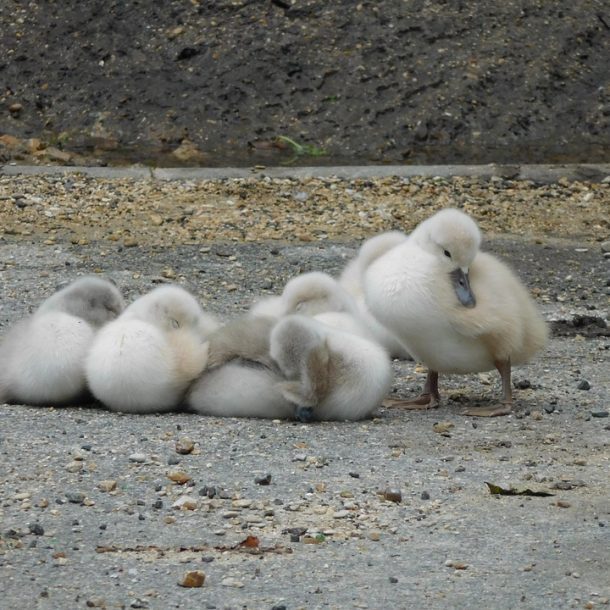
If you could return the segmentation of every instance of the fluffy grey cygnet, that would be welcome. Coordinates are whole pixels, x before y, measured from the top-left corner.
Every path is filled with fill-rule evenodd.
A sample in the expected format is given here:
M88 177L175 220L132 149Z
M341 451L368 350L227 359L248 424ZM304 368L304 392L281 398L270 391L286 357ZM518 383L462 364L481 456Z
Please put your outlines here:
M360 336L331 327L315 319L299 315L283 317L274 327L270 339L270 353L286 380L279 385L286 399L299 407L296 415L303 419L328 420L359 420L370 416L376 407L380 405L391 385L392 371L388 355L378 344Z
M246 316L229 322L212 333L209 338L209 358L206 368L190 388L185 401L189 409L199 414L224 417L288 418L294 416L296 406L285 398L279 386L285 379L276 367L269 354L271 331L276 322L275 318L263 316Z
M124 306L122 297L115 285L108 281L95 277L83 277L74 281L45 300L33 315L19 322L11 328L0 344L0 402L22 403L36 405L55 405L70 404L88 397L85 377L85 359L98 329L119 316Z

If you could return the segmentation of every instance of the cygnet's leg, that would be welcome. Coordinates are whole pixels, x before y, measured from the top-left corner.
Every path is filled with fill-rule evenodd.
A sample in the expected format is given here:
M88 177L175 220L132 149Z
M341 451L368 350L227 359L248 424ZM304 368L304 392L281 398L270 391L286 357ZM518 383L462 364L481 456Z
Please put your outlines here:
M474 407L466 409L460 414L465 415L483 417L491 417L507 415L512 412L512 397L511 374L511 364L509 359L505 361L496 361L495 365L501 377L502 383L502 399L500 403L494 407Z
M439 407L440 401L440 395L438 389L438 372L429 370L422 393L416 398L412 400L398 400L388 399L383 402L384 406L406 409L417 410L425 410Z

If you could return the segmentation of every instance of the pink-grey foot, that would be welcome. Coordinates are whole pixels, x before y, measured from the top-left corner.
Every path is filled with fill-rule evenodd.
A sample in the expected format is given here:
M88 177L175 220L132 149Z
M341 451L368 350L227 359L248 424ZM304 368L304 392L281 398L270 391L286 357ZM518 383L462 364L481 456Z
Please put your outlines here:
M435 371L429 371L426 380L422 393L417 398L410 400L402 400L388 399L383 402L383 406L411 410L426 410L436 408L440 405L440 395L438 389L438 373Z
M474 407L466 409L461 412L462 415L481 417L492 417L508 415L512 413L512 398L511 375L511 366L510 359L506 361L499 361L495 362L495 366L500 374L502 382L502 400L497 405L488 407Z

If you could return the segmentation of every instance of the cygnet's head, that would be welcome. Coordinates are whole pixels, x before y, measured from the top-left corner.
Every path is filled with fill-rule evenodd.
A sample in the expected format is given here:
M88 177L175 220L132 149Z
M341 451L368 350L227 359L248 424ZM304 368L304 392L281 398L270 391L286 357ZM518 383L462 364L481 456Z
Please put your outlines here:
M422 223L416 228L411 237L424 249L435 256L450 276L457 296L461 304L467 307L473 307L477 304L470 288L468 273L471 265L479 249L481 241L481 235L477 225L474 220L464 213L454 208L449 208L440 211Z
M350 295L342 288L334 278L324 272L309 272L294 278L287 283L282 295L286 313L297 313L312 316L322 312L335 311L352 311L353 307Z
M43 313L51 311L61 311L83 319L95 327L100 327L106 323L115 319L120 315L124 307L124 301L117 287L109 281L93 276L87 276L76 280L61 289L44 302L39 309L37 313Z
M147 294L134 301L126 310L126 314L148 322L157 326L163 330L172 330L180 328L188 328L200 333L202 329L202 319L205 315L195 297L179 286L169 285L156 288Z

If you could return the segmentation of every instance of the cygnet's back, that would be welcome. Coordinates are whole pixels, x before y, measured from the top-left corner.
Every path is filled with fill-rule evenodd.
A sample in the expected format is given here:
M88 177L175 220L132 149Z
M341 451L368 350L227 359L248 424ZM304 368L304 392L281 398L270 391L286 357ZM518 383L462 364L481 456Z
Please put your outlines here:
M167 411L178 405L190 383L198 376L205 367L208 355L208 345L205 341L206 335L218 326L216 320L204 313L195 298L179 286L164 286L156 289L133 302L118 320L104 328L98 335L87 360L86 369L89 386L95 397L112 410L139 413Z

